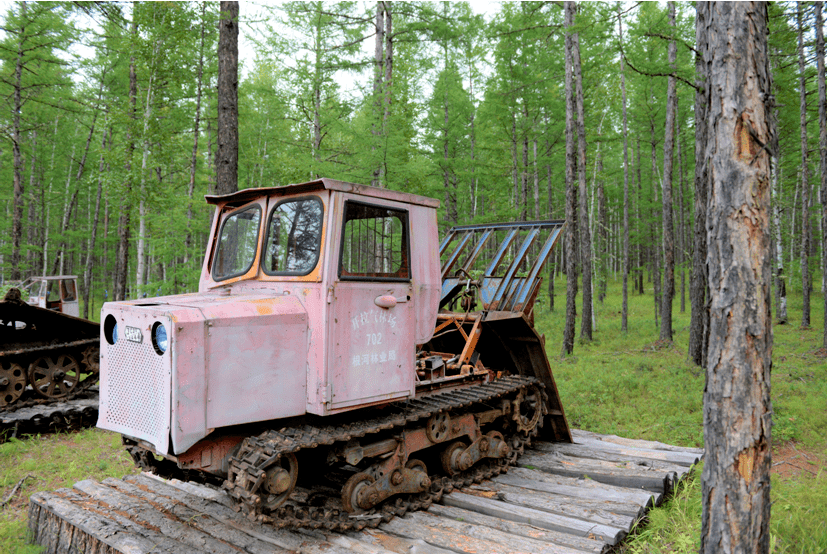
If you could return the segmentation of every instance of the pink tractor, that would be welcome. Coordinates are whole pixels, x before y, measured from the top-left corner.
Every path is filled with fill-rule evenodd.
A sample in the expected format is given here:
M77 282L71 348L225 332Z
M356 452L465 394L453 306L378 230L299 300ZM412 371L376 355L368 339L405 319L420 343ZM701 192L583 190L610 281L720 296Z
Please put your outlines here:
M542 339L532 325L542 268L564 225L560 220L456 227L439 243L435 199L321 178L313 182L206 197L216 210L197 293L104 304L101 315L101 399L98 426L122 434L129 453L141 467L165 476L222 484L242 510L282 525L349 530L375 524L407 509L426 506L446 490L504 470L535 437L571 441Z

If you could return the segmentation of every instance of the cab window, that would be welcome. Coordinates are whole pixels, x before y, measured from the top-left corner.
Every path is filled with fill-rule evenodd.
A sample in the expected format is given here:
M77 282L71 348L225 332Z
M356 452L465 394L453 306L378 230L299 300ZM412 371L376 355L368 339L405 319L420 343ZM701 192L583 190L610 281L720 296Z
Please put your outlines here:
M217 248L213 263L212 273L214 281L220 281L245 274L253 264L258 246L259 226L261 218L261 208L257 205L253 205L235 212L226 218L222 225Z
M263 271L269 275L307 275L315 268L318 262L322 235L324 208L318 196L284 201L278 204L270 214L262 264Z
M339 276L345 280L410 280L408 225L408 215L407 211L353 201L346 201L345 205L340 253Z

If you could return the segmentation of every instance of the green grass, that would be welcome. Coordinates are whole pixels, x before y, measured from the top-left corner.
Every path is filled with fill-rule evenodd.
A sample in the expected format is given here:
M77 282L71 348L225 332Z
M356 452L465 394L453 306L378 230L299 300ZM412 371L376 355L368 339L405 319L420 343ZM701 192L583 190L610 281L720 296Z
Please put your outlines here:
M689 313L678 313L679 301L675 301L673 346L659 347L652 296L629 295L629 333L620 333L620 287L611 281L609 295L602 305L596 304L598 326L591 344L576 343L573 355L560 359L564 318L564 283L557 281L556 312L549 313L545 297L536 310L536 326L546 337L546 346L567 417L572 427L633 438L653 440L686 446L703 446L702 396L704 384L704 372L687 361ZM827 451L827 361L817 355L823 331L822 296L813 294L813 328L800 330L801 295L789 297L790 324L774 328L773 376L772 389L775 445L791 443L810 454L802 472L790 477L772 476L772 552L779 554L827 552L827 473L824 469ZM136 472L117 435L92 429L76 433L34 438L0 445L0 498L4 498L21 477L31 473L36 478L27 480L10 505L0 512L0 552L39 552L39 548L25 545L28 498L33 492L68 487L85 478L119 477ZM648 519L622 547L628 553L673 553L698 552L701 516L700 469L696 470L665 505L650 512Z
M0 511L0 553L36 553L42 551L39 547L26 545L27 529L27 515L29 496L37 491L50 491L71 486L76 482L90 477L100 480L110 477L120 478L128 474L137 472L131 459L122 447L120 435L96 429L87 429L75 433L33 437L21 441L15 439L0 445L0 492L3 500L19 480L27 475L34 477L26 480L8 506Z
M602 304L596 303L598 328L591 343L577 342L572 356L561 358L565 295L564 282L557 284L556 311L550 314L545 304L536 311L536 327L546 335L546 346L566 415L572 427L638 439L656 440L683 446L703 447L703 372L687 360L689 303L685 314L679 313L679 300L675 298L673 320L674 344L664 348L658 343L659 329L655 326L652 296L629 295L629 332L620 333L620 284L610 282L609 295ZM800 294L788 297L789 324L774 326L773 366L772 370L773 440L775 447L789 442L811 453L806 470L790 477L772 476L772 497L771 543L773 553L827 553L827 471L823 471L827 452L827 359L819 356L823 332L822 294L814 293L811 300L812 317L810 329L800 329L802 303ZM678 553L699 551L702 509L699 468L663 507L651 511L647 522L625 543L624 550L631 553ZM580 337L580 317L575 330Z

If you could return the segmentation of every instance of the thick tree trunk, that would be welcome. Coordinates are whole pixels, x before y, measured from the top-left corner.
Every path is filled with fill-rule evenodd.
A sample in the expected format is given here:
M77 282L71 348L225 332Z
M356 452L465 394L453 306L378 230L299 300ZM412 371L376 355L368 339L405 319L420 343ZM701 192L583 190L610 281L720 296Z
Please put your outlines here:
M576 291L575 242L576 225L575 216L575 175L574 114L572 54L573 44L571 29L574 23L574 13L577 7L573 1L566 1L564 5L566 34L565 39L565 86L566 108L565 124L566 144L566 198L565 217L567 224L565 239L565 248L567 284L566 315L562 355L571 354L574 348L575 328L575 299Z
M771 279L769 243L770 155L764 146L772 143L771 107L771 79L767 51L767 3L758 2L698 2L697 41L708 70L706 116L708 134L702 158L709 170L709 193L707 234L710 293L710 332L704 404L705 463L702 476L703 512L700 552L765 554L769 552L771 437L770 381L772 341L770 290Z
M216 178L216 192L221 195L236 192L238 188L238 62L239 8L238 1L221 1L220 8L218 54L217 92L218 112L217 121Z
M797 2L798 49L799 57L800 128L801 152L801 167L802 201L801 214L802 222L800 252L800 260L802 283L802 313L801 328L808 328L810 324L810 300L811 280L809 268L810 242L810 195L808 155L806 82L805 76L806 66L804 47L803 2Z
M662 208L663 242L664 263L663 272L663 283L661 299L661 313L660 340L671 342L673 333L672 328L672 302L674 295L674 274L675 256L674 231L672 205L672 184L675 124L677 104L676 79L674 75L669 75L667 82L667 102L664 142ZM676 71L676 44L674 38L669 43L668 56L671 72ZM675 34L675 2L668 2L670 32Z
M705 154L705 147L707 140L707 112L708 108L707 67L701 53L709 49L706 30L709 5L705 2L697 2L696 39L696 67L695 120L695 173L694 180L695 190L694 213L694 248L690 292L691 311L688 350L688 356L697 366L706 367L706 362L709 318L708 305L708 287L706 265L707 256L706 223L708 169Z
M624 60L622 55L620 61L623 126L623 164L624 176L623 199L623 251L622 255L623 273L622 296L621 325L621 331L625 333L628 331L628 281L630 269L629 236L629 173L627 103ZM618 16L619 38L622 48L623 41L621 7L619 1L617 5Z
M820 162L821 194L822 248L822 277L824 283L827 278L827 87L825 83L825 49L823 33L823 24L822 13L823 1L815 2L816 26L816 46L819 107L819 140ZM823 300L824 320L823 348L827 349L827 290L824 290Z
M588 197L586 177L586 151L584 101L579 43L579 35L576 31L571 37L572 47L571 53L576 93L577 125L579 204L579 210L577 230L579 234L580 248L580 260L582 275L582 295L583 307L581 319L581 340L592 341L593 319L592 257L588 209Z

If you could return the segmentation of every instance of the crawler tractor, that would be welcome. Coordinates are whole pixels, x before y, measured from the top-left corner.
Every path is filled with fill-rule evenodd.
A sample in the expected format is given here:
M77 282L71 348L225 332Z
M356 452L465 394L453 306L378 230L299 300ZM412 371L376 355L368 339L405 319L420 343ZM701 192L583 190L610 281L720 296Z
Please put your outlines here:
M197 293L104 304L101 315L101 402L98 426L122 434L128 451L139 466L160 475L220 484L246 514L277 525L346 530L375 525L405 511L426 507L443 493L506 470L535 437L570 442L570 436L544 347L544 339L533 328L533 313L542 268L563 227L562 220L454 227L439 243L435 199L326 179L313 182L206 197L216 209Z

